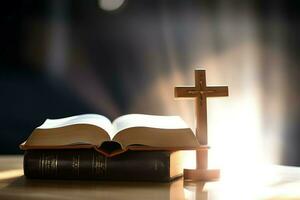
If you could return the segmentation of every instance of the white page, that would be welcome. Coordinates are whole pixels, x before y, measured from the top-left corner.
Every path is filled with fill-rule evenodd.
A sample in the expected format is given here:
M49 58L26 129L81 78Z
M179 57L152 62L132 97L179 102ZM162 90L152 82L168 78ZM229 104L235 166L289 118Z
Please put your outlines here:
M36 128L41 129L49 129L63 127L71 125L80 124L85 124L94 125L103 129L108 133L109 133L112 131L112 127L111 123L109 119L101 115L95 114L81 114L83 115L78 115L64 118L56 119L48 119L40 126Z
M113 122L113 130L110 135L111 139L112 138L119 132L125 129L133 127L146 127L164 129L182 129L189 128L187 124L178 116L160 116L156 115L136 114L129 114L116 118Z

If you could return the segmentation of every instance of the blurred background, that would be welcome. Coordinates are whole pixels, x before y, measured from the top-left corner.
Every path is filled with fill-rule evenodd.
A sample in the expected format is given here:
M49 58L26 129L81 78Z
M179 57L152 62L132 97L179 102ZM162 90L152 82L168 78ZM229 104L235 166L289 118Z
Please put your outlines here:
M180 115L194 129L194 101L185 99L174 99L173 88L179 85L194 85L194 69L199 68L206 70L208 85L228 85L230 96L225 98L210 98L208 104L209 142L212 147L210 161L212 165L222 166L227 164L236 165L237 160L245 165L257 162L266 162L300 166L300 89L299 82L300 74L298 53L300 49L299 36L299 15L300 3L288 1L268 1L184 0L155 0L151 1L141 0L55 0L50 1L22 0L1 2L0 57L0 154L9 154L22 153L17 146L26 139L35 127L39 126L47 118L58 118L85 113L96 113L104 115L112 120L121 115L131 113L141 113L163 115Z

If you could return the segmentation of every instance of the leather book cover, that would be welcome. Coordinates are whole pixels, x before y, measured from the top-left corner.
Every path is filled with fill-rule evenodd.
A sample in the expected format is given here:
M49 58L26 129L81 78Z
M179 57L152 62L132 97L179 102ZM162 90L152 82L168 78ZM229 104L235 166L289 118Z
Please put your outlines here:
M27 178L50 179L77 179L100 180L131 181L153 181L166 182L182 175L182 169L181 152L179 151L174 152L168 151L128 151L113 157L108 157L92 149L60 149L52 150L26 150L24 156L24 173Z

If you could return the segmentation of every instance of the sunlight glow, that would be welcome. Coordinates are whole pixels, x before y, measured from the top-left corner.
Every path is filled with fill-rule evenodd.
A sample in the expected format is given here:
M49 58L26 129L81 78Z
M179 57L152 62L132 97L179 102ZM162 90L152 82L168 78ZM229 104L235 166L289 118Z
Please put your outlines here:
M24 175L23 174L23 169L13 169L15 170L11 170L1 171L0 174L0 180L8 179L13 178L20 176Z
M254 41L248 41L217 56L211 56L201 62L206 68L200 68L206 70L207 80L207 86L229 85L229 97L208 99L208 144L211 148L209 151L209 168L216 168L221 169L221 186L222 194L228 194L228 199L233 192L237 198L241 198L245 199L243 195L246 190L253 189L253 198L262 193L263 185L276 181L276 177L273 171L267 167L270 163L278 160L279 153L273 149L279 149L278 143L270 146L266 147L264 142L265 138L265 124L262 124L264 115L263 111L262 90L261 83L259 78L258 57L259 48ZM145 100L154 96L161 97L153 100L151 104L146 108L157 114L180 115L194 131L195 126L194 107L194 99L174 99L173 94L174 86L187 85L194 85L194 70L198 65L189 67L182 73L178 68L174 68L168 77L159 77L147 91L145 96L141 96L135 103L136 109L143 110ZM195 152L186 152L184 168L195 168ZM280 131L281 124L279 118L277 118L277 123L273 130L274 134L270 137L278 137L276 133ZM280 103L280 94L274 101ZM223 63L224 68L220 68L220 62ZM280 77L275 80L280 83ZM274 113L274 115L278 116L280 112ZM272 128L272 123L267 125ZM265 153L267 148L268 155ZM237 60L240 55L241 59Z

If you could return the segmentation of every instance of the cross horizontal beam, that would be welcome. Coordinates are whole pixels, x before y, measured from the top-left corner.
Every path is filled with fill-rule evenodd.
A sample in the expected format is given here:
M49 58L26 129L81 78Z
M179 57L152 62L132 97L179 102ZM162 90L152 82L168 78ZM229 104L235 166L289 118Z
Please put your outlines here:
M174 96L177 97L195 97L199 96L198 93L199 90L197 88L193 87L175 87L174 90Z
M214 86L212 87L207 87L203 90L200 89L195 87L175 87L174 93L175 95L175 97L197 97L201 95L205 95L207 97L215 97L228 96L228 87L222 86Z
M204 90L205 96L210 97L219 97L226 96L230 95L228 93L228 87L226 86L211 86L209 87L208 87Z

